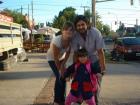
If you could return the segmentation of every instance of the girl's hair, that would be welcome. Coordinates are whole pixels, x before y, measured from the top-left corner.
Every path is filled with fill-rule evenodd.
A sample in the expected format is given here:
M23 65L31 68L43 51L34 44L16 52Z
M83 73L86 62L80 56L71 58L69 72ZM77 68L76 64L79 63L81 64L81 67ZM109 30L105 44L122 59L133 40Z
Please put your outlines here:
M82 15L77 15L74 22L75 29L77 24L77 23L82 20L83 21L87 24L88 28L88 30L91 26L89 20L86 16Z
M78 49L78 51L76 53L77 57L81 57L88 56L88 53L86 49L84 48L80 48L82 49Z
M62 29L62 30L66 30L70 28L72 28L72 30L74 30L74 26L73 23L72 23L68 21L64 23Z

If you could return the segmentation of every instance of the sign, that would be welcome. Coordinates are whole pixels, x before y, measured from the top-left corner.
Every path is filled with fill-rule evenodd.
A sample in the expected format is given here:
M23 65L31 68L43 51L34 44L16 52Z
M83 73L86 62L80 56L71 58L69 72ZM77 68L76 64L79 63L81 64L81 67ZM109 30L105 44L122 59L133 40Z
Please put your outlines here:
M0 14L0 21L5 22L13 22L13 18L11 17L10 17Z

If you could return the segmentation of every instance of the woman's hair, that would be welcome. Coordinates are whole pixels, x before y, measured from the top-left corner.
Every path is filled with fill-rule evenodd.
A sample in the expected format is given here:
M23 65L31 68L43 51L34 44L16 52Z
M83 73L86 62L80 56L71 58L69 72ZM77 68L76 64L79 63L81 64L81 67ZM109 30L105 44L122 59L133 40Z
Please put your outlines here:
M70 28L72 28L72 30L74 30L74 26L73 23L72 23L68 21L64 23L62 29L62 30L66 30Z
M62 34L62 33L63 32L59 31L54 35L57 36L58 36Z
M75 18L74 25L76 29L76 27L77 23L82 20L83 21L87 24L88 28L92 27L91 26L89 20L86 16L82 15L77 15Z
M88 53L86 49L84 48L80 48L82 49L78 49L78 51L76 53L77 57L81 57L88 56Z

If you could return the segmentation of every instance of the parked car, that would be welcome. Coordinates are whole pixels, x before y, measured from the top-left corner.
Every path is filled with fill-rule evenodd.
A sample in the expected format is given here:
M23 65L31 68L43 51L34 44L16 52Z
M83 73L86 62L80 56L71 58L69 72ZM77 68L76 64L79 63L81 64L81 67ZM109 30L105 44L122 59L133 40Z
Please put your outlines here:
M110 37L105 37L103 38L105 43L105 44L109 44L113 43L113 39Z
M120 60L118 59L122 58L127 59L125 60L136 58L136 59L138 58L139 60L140 56L140 37L120 37L122 38L117 38L114 43L114 47L112 52L111 53L112 59Z

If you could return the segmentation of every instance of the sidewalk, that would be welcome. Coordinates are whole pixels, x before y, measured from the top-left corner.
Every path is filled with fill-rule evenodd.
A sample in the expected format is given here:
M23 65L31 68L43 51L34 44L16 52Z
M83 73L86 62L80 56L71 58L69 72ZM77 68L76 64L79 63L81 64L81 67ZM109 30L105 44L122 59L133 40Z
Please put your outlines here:
M36 98L33 105L52 105L53 101L53 91L54 83L55 79L53 75L52 75L48 81L47 82L45 86Z
M34 105L54 105L52 104L53 102L53 91L54 83L55 79L53 75L52 75L48 81L45 86L40 93L36 98L34 102ZM100 102L101 100L101 105L110 105L112 104L105 103L101 97ZM69 81L67 84L67 88L69 88ZM67 93L69 90L70 89L67 89ZM82 105L87 105L83 103Z
M132 73L127 76L126 74L130 72L126 71L125 71L125 76L123 76L123 74L124 72L121 70L116 71L116 69L125 67L125 68L127 67L131 69L131 64L130 66L126 64L127 65L117 64L108 64L109 71L110 73L104 76L102 83L102 85L100 97L100 104L98 105L140 105L140 92L139 87L136 86L136 84L138 84L140 79L138 74L135 75L135 73L137 70L137 68L135 72L135 69L132 65L133 69L133 73ZM55 78L52 75L47 83L40 93L36 98L34 102L34 105L52 105L53 99L53 90ZM128 81L135 84L132 85L128 84L126 84ZM120 71L123 72L122 74L118 74ZM114 68L114 67L119 67L115 69ZM66 87L69 88L69 86ZM84 105L86 104L81 104ZM122 69L124 70L126 69ZM131 77L131 81L130 79ZM112 74L113 73L115 74Z
M0 105L11 105L50 105L53 101L53 97L54 77L52 76L52 72L49 66L46 61L45 54L37 54L39 53L33 54L32 53L27 55L29 55L29 61L27 62L19 63L13 70L7 71L1 71L0 74ZM102 85L100 97L100 105L140 105L140 83L139 85L140 77L140 64L138 63L120 64L112 63L108 63L107 66L107 73L104 77L102 83ZM69 87L68 85L67 90Z
M52 75L48 81L45 86L40 93L36 98L34 102L34 105L54 105L52 104L53 102L53 91L54 83L55 79L53 75ZM102 104L100 105L110 105L104 102L103 101L101 98L102 103L101 101ZM67 84L67 88L69 88L69 81ZM67 93L69 90L70 89L67 89ZM83 103L82 105L87 105Z

